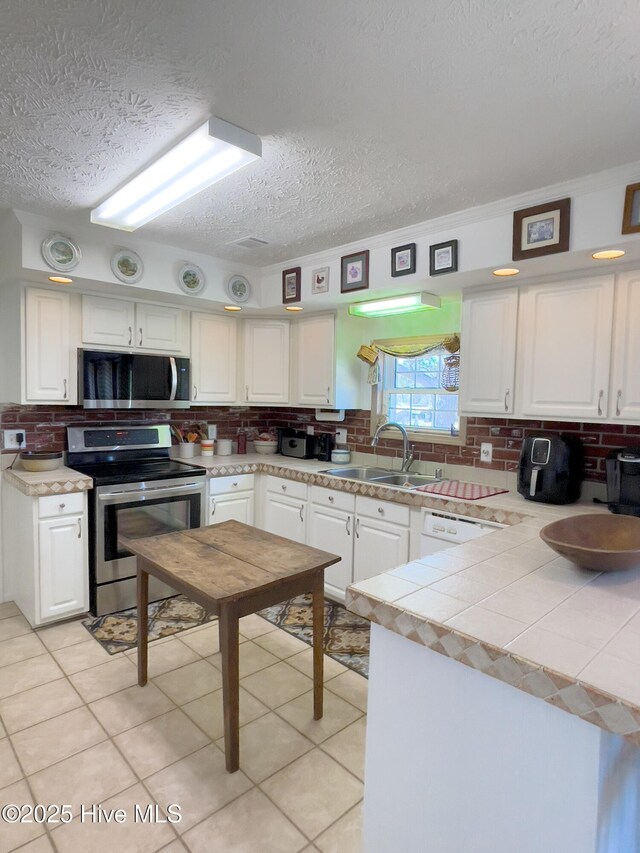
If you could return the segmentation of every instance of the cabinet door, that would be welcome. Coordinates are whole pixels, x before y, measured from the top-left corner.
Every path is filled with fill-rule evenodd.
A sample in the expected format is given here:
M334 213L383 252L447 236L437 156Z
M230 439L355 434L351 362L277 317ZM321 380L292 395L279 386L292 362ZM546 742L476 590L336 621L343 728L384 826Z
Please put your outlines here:
M612 367L609 408L612 419L640 420L640 333L640 272L620 274L616 284L616 301L612 356L613 362Z
M237 332L237 320L234 318L194 312L191 316L191 374L192 378L191 401L197 404L227 402L234 402L236 398Z
M245 402L272 403L289 403L289 325L288 321L270 320L246 320L244 328L245 341L244 352L244 379L243 398Z
M341 557L341 562L327 568L324 575L325 583L343 593L352 581L353 571L353 544L354 514L321 506L312 503L309 508L307 539L307 544L321 550L327 550Z
M86 611L88 607L88 574L86 532L86 516L76 515L39 520L40 619L44 621Z
M408 562L409 546L409 528L402 526L357 515L355 528L354 563L354 582L360 581Z
M306 501L267 492L264 516L264 529L268 532L305 544L305 519Z
M91 296L82 296L82 337L83 343L103 346L126 347L133 346L134 338L135 314L135 304L129 301Z
M297 322L294 329L293 368L295 375L295 404L322 406L332 405L335 397L335 321L334 316L310 316Z
M254 492L239 492L212 496L209 500L209 511L208 524L215 524L230 520L235 520L250 525L254 524Z
M27 402L52 402L75 403L77 399L76 382L72 381L70 335L70 303L69 294L57 291L39 290L28 288L25 295L26 305L25 328L25 398Z
M184 323L184 313L182 309L165 306L158 306L139 302L136 306L136 334L134 343L138 347L166 352L181 352L185 344L183 331Z
M613 276L600 276L576 281L529 286L521 303L520 328L522 336L522 415L552 419L556 417L603 419L607 416L614 283Z
M509 288L464 297L462 309L461 341L460 414L508 414L513 412L515 372L518 293L517 288Z

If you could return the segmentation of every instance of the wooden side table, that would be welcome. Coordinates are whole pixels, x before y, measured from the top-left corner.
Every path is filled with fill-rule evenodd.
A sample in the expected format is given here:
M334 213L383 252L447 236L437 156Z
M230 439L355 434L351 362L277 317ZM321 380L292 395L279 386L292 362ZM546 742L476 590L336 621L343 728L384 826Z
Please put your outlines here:
M321 719L323 712L324 569L340 560L338 556L283 538L233 520L206 527L142 539L122 541L127 549L137 555L138 669L138 683L142 686L147 683L148 643L147 631L148 579L150 573L219 617L220 645L222 668L226 770L234 773L239 767L239 618L304 593L312 593L313 609L313 693L314 719Z

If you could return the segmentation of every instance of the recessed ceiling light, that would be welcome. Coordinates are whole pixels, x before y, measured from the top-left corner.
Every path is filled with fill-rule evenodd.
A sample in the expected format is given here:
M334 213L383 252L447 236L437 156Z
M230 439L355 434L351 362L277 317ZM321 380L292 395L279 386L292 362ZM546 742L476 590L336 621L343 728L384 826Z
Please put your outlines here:
M377 317L409 313L440 308L441 304L440 296L426 292L420 292L406 295L356 303L350 305L348 310L350 315L366 317Z
M232 173L262 156L262 143L260 137L213 116L157 159L91 211L90 222L131 232Z
M501 277L505 277L517 275L519 273L519 269L515 268L510 268L500 268L493 271L493 275Z
M285 306L285 310L292 312L299 312L303 310L303 307L297 306Z
M592 258L598 260L610 260L619 258L625 255L625 250L613 249L603 250L592 253Z
M232 305L223 306L225 311L236 312L240 311L243 309L239 306Z
M55 283L64 284L69 284L73 282L73 279L68 277L62 276L48 276L48 280Z

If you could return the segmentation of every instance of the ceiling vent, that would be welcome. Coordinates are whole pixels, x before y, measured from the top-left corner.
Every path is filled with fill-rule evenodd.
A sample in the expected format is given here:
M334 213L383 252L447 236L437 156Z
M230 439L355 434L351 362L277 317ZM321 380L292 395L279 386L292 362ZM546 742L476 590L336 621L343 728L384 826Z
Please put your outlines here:
M268 241L253 237L249 236L236 241L229 244L242 248L247 249L257 249L267 245L269 245Z

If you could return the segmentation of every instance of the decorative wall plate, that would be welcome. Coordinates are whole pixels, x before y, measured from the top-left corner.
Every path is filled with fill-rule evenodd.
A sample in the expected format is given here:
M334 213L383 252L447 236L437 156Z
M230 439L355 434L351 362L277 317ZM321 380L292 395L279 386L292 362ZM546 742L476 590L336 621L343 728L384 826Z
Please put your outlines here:
M227 282L227 292L230 298L233 302L240 303L246 302L250 299L252 291L251 285L247 278L241 275L232 275Z
M66 272L75 268L81 259L81 252L78 246L74 241L67 237L59 234L50 234L43 242L41 246L41 250L43 258L49 267L57 271Z
M111 259L111 269L115 276L121 281L127 283L136 283L141 279L144 271L143 263L139 255L135 251L124 249L120 249L114 253Z
M178 282L181 289L188 294L196 294L201 292L204 288L206 284L206 278L201 268L195 264L187 263L180 269L178 277Z

